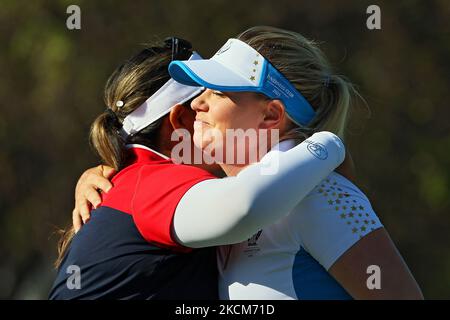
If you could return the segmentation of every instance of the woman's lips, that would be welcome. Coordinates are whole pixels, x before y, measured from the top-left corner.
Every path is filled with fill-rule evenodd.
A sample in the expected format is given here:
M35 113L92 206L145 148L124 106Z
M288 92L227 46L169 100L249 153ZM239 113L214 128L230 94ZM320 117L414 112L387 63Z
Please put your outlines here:
M199 120L195 120L194 123L194 129L199 129L205 126L210 126L209 123Z

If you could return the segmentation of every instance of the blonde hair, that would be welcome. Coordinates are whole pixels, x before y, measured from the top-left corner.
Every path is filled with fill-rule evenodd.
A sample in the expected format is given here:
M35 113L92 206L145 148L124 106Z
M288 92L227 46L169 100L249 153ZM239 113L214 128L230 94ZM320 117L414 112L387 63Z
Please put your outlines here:
M282 134L281 140L290 139L295 139L299 142L319 131L329 131L334 133L344 140L351 106L356 96L365 101L346 77L335 74L325 56L314 41L307 39L298 33L268 26L258 26L245 30L237 38L251 46L261 54L287 78L306 99L311 105L317 114L307 126L301 126L292 122L292 126L286 133Z

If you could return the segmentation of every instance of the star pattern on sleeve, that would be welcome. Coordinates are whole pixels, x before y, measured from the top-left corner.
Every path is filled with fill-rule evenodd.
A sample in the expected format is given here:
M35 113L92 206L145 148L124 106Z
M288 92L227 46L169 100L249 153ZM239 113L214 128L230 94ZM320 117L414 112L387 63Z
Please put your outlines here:
M326 178L318 187L318 191L320 195L326 199L331 214L337 214L340 220L347 226L352 234L358 235L360 239L375 229L374 227L377 223L376 221L369 218L370 215L364 206L360 204L358 200L352 197L349 193L344 191L345 188L332 179Z

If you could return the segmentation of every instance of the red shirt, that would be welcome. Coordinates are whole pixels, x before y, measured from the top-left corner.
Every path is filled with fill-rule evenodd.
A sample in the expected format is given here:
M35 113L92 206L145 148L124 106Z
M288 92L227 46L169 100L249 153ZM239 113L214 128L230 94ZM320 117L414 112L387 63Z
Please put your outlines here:
M107 193L103 195L102 206L107 206L132 215L135 224L142 236L149 242L161 247L169 248L178 251L190 251L191 249L178 244L171 234L171 227L176 208L183 195L194 185L204 180L216 178L215 176L204 170L196 167L174 163L169 159L165 159L150 149L143 146L134 145L129 150L132 154L129 165L119 172L112 180L114 187Z

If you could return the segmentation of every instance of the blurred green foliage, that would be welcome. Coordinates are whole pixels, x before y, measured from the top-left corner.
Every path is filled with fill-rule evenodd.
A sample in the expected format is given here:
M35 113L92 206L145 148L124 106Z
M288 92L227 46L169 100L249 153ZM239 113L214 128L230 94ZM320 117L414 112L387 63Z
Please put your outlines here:
M417 0L377 1L382 13L382 30L371 31L366 28L366 9L371 1L268 1L182 0L148 1L23 1L3 0L0 4L0 143L4 149L0 153L0 298L45 298L54 276L50 266L55 256L56 236L50 236L57 226L70 224L75 182L83 170L98 163L88 144L89 125L103 108L102 92L106 79L116 66L139 49L140 44L175 35L190 40L204 57L213 54L225 40L254 25L271 25L293 30L318 41L339 72L346 75L357 85L370 106L370 113L363 107L356 109L348 144L356 162L361 189L365 191L423 289L426 298L450 298L450 194L450 96L450 2L446 0L421 1ZM66 26L66 7L75 3L81 7L81 30L68 30Z

